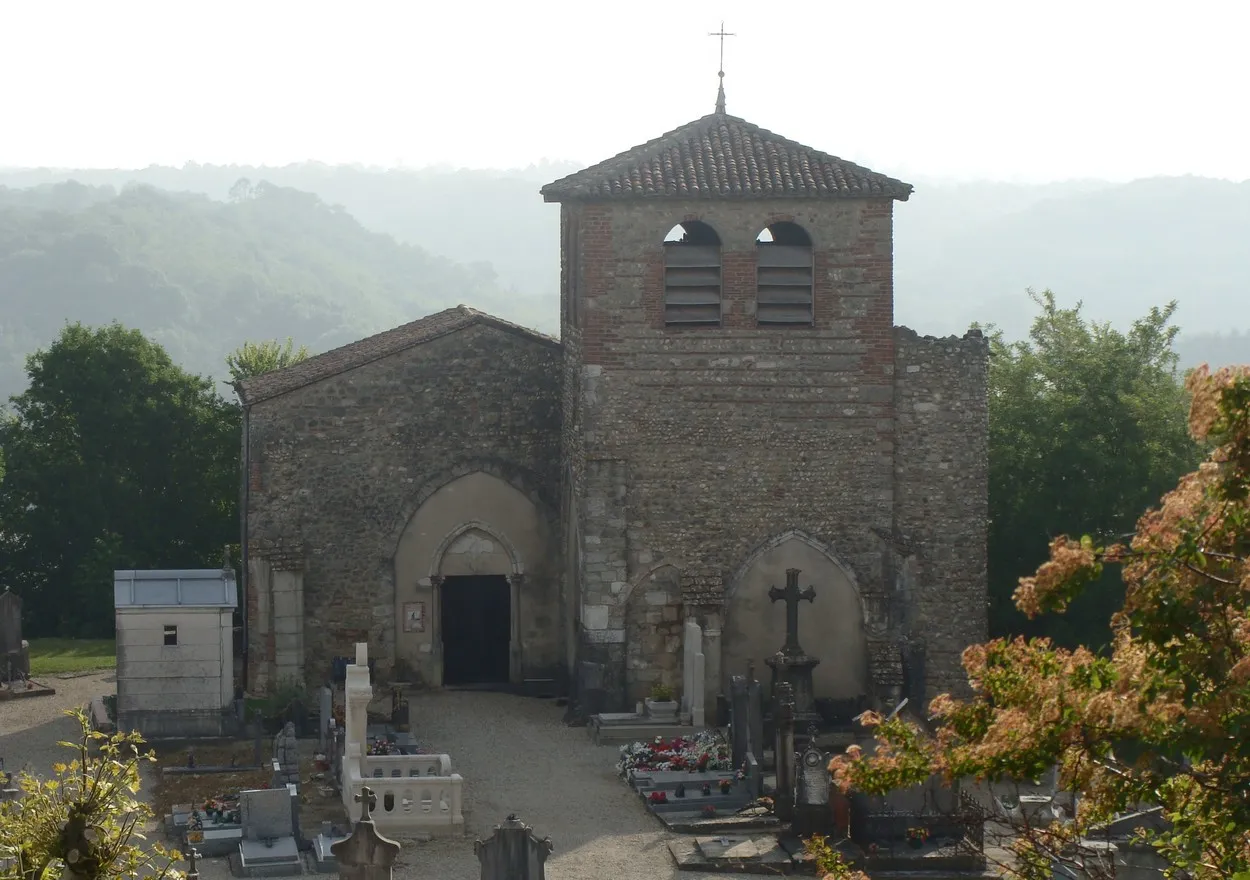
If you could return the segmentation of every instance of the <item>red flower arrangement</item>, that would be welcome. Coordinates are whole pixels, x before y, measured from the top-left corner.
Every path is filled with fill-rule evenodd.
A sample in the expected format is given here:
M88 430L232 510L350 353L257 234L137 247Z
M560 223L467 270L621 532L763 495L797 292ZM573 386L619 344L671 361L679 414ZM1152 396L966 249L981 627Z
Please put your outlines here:
M649 801L652 803L667 803L667 793L663 791L652 791L649 796Z
M689 770L689 772L728 769L731 757L729 745L715 731L705 731L693 737L676 737L667 740L659 736L649 743L640 742L621 747L617 769L624 776L632 770L649 771Z

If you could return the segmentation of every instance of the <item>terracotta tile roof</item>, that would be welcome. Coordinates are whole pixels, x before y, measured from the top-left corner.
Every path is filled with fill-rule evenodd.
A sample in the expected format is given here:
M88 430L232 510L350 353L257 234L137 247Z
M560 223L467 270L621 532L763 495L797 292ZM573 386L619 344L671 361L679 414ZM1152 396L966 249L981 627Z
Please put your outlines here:
M236 383L235 388L244 404L252 404L278 396L329 377L340 374L474 324L484 324L522 335L544 344L560 347L559 340L468 307L459 305L310 358L297 364Z
M715 112L593 166L546 185L540 192L548 203L582 199L685 198L890 198L907 201L913 186L782 137L742 119Z

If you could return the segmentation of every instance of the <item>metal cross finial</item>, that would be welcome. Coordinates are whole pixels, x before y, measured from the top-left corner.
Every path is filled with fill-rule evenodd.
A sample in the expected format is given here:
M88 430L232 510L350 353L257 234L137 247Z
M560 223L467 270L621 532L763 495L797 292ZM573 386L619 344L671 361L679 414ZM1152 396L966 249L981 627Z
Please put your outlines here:
M370 811L376 808L376 795L370 787L364 786L358 794L354 795L354 801L362 804L360 821L371 821Z
M187 858L189 866L187 875L188 879L193 878L199 878L196 862L200 857L198 850L190 846Z
M709 33L710 36L718 36L720 43L720 49L718 75L720 82L718 89L718 93L716 107L716 112L722 114L726 113L725 106L725 97L723 81L725 75L724 70L724 38L727 36L734 36L737 34L724 31L724 23L722 20L719 31Z

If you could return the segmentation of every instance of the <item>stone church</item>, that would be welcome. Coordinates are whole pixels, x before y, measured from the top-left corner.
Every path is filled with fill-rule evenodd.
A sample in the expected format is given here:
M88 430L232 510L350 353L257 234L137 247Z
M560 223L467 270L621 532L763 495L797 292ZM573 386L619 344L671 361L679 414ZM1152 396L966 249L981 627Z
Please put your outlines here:
M800 613L800 643L821 661L814 674L816 697L889 706L903 694L920 701L961 684L960 652L986 636L987 343L975 329L961 338L928 338L893 324L892 217L913 187L726 114L722 92L715 112L542 188L542 198L561 207L561 330L559 340L461 305L239 384L243 412L246 690L257 694L291 678L318 684L357 641L367 641L380 678L436 686L544 682L608 710L630 708L660 682L680 690L683 622L694 619L703 627L707 694L727 693L728 678L776 653L785 639L785 609L767 595L795 567L817 595Z

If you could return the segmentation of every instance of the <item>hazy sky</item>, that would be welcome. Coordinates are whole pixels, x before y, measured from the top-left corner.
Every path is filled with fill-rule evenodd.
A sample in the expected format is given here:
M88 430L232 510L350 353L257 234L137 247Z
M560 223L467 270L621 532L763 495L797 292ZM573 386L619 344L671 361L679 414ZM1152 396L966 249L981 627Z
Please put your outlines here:
M726 21L728 111L795 139L897 176L1050 180L1086 177L1125 179L1164 173L1250 179L1250 115L1245 111L1250 55L1245 46L1250 7L1244 0L1166 2L971 0L672 2L652 6L595 2L509 2L254 0L111 0L4 0L0 10L0 166L142 167L149 164L326 162L511 168L547 159L595 162L713 110L718 41L706 34Z

